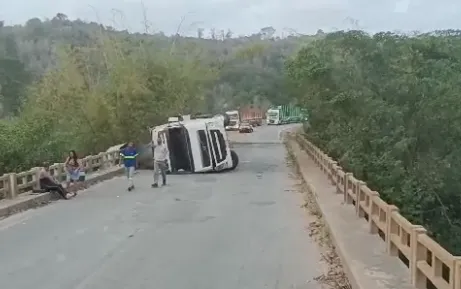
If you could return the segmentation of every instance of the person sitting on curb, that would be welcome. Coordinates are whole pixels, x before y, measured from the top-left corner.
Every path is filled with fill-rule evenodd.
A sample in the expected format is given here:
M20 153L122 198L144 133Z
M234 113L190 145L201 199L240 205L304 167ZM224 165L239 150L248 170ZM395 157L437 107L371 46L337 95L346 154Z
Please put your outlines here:
M42 167L40 171L39 176L40 189L44 192L57 192L66 200L76 196L76 192L72 193L70 193L50 174L49 169L50 166L48 162L44 162Z

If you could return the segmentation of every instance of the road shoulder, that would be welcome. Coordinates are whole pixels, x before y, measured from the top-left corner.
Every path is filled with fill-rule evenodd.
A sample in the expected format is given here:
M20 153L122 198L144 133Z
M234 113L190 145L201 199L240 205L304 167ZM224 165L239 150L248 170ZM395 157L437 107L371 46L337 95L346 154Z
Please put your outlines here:
M356 217L355 212L352 208L343 205L343 196L336 193L336 188L330 184L327 178L314 163L310 157L300 147L296 141L289 139L288 147L296 160L299 171L303 178L309 191L313 195L327 227L332 241L340 258L349 281L353 289L396 289L413 289L410 283L408 270L400 260L387 254L385 243L376 235L370 235L367 223Z
M56 194L50 193L35 194L31 192L27 192L19 195L14 199L6 199L0 200L0 219L3 219L19 212L30 209L40 207L46 205L55 200L57 200ZM116 166L104 170L98 171L88 175L85 182L88 187L96 183L110 179L121 173L123 171L123 167Z

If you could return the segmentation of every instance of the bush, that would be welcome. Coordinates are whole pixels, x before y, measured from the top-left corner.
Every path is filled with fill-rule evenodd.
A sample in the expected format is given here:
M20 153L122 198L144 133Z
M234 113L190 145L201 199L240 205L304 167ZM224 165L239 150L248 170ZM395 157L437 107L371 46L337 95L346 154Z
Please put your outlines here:
M0 155L0 173L25 170L38 165L43 161L62 162L68 151L74 149L82 155L99 153L116 144L129 141L144 142L151 138L147 127L166 121L167 117L188 110L200 109L204 104L201 96L203 87L213 78L213 72L193 59L185 60L172 54L154 50L150 46L112 37L106 37L84 47L62 47L58 54L57 66L28 88L26 101L17 119L0 121L0 144L2 148Z
M379 33L372 36L360 31L333 33L302 48L294 58L287 62L286 69L289 80L299 99L311 113L309 137L324 150L339 160L342 165L379 192L385 200L398 206L405 217L415 223L425 226L437 241L453 253L461 254L461 175L457 172L461 171L461 99L458 94L461 75L461 39L458 31L447 31L411 36L405 36L388 33Z

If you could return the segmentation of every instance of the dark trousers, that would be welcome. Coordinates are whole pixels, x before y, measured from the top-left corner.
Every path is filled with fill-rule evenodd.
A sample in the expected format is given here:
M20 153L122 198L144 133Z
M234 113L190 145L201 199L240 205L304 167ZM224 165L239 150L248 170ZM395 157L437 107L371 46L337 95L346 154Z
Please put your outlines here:
M40 188L46 192L58 192L61 197L65 199L67 199L67 192L65 188L60 184L53 183L50 181L48 181L40 180Z

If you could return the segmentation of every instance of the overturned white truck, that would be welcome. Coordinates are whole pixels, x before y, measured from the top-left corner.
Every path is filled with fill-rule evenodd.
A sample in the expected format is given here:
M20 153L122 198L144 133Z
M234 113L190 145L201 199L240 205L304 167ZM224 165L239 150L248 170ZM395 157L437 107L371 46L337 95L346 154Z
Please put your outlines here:
M238 156L230 147L225 126L228 125L229 119L224 116L219 115L217 116L199 116L192 119L188 118L169 119L169 123L162 125L150 128L152 143L156 144L159 137L168 148L169 152L169 158L168 163L169 173L188 172L193 173L216 172L236 169L239 161Z

